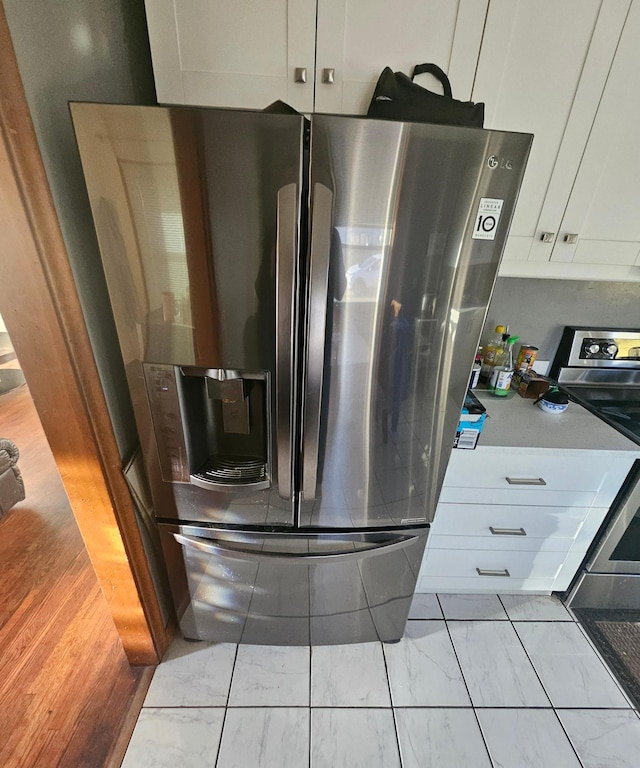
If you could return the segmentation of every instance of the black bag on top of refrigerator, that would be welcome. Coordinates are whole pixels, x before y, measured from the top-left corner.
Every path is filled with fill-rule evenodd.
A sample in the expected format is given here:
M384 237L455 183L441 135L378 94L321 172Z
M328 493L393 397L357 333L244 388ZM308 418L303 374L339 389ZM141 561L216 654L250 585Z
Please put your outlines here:
M483 128L484 118L484 103L463 102L453 98L449 79L441 68L431 63L414 66L411 78L402 72L393 72L388 66L383 70L376 85L367 114L368 117L413 122L420 122ZM443 84L444 95L435 93L414 82L414 77L426 73L432 74Z

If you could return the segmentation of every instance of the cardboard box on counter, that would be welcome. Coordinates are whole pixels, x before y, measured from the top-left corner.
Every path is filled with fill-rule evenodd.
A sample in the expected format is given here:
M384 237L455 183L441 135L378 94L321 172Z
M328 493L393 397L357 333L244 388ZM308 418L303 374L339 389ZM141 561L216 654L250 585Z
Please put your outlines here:
M454 441L454 448L471 450L476 448L480 434L487 416L485 408L475 395L468 390L461 413Z
M548 390L550 383L548 379L537 374L533 370L528 372L516 371L512 379L511 388L516 390L522 398L535 399Z

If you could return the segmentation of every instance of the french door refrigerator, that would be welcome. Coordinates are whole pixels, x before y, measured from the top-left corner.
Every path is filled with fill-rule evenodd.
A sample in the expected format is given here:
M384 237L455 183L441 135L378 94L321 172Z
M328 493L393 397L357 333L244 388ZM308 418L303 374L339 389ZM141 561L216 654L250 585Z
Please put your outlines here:
M304 116L213 109L146 107L74 103L71 109L173 596L184 637L265 644L328 644L371 640L396 641L402 636L487 308L530 147L530 135L325 115Z

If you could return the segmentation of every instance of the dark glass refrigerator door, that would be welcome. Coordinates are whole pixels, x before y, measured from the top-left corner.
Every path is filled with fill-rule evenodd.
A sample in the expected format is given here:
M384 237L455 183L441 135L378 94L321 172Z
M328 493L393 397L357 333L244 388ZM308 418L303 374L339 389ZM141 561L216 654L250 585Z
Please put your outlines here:
M368 528L382 526L409 526L432 521L474 358L531 142L531 136L470 129L317 115L312 117L310 256L308 266L309 293L302 447L302 493L300 525L315 527Z
M294 524L295 409L294 398L295 353L304 119L300 116L206 109L143 107L74 103L71 109L142 446L158 517L245 525Z

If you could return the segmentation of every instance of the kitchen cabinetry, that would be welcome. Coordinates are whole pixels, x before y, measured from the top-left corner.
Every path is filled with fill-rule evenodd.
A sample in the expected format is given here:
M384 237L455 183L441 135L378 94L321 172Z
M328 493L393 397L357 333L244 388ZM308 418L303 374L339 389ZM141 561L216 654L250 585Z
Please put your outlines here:
M300 0L294 4L278 0L266 0L258 7L247 0L227 3L217 0L145 0L158 102L261 109L279 98L302 112L365 114L379 74L386 65L410 73L412 66L427 60L437 62L449 75L456 98L470 99L488 0L460 0L456 4L439 0L399 0L391 6L384 0Z
M417 592L548 592L566 590L634 460L634 453L609 451L509 448L480 446L475 451L453 451L419 577Z
M640 228L634 213L640 203L640 166L633 127L640 115L640 100L634 82L640 63L640 52L634 43L640 33L640 3L635 0L575 0L531 2L527 0L491 0L472 99L487 101L485 127L532 131L535 139L500 273L509 276L640 280Z
M316 0L297 0L293 4L282 0L264 0L258 5L247 0L224 2L217 0L145 0L147 19L158 102L164 103L247 108L263 108L279 98L302 112L313 108L313 80L315 45ZM306 82L301 82L302 74L296 75L296 69L307 70Z
M415 64L431 60L447 71L455 98L466 100L470 98L488 0L464 0L452 3L439 0L397 0L392 5L385 0L318 0L315 112L365 115L378 77L385 65L410 74ZM335 82L326 84L324 72L335 67Z
M640 153L637 130L640 123L640 93L636 80L640 67L640 2L634 2L622 33L616 54L560 228L561 233L579 233L577 243L569 244L562 242L552 251L552 261L580 264L602 264L604 254L606 266L636 267L636 272L640 272L640 172Z
M279 98L302 112L365 114L378 75L386 64L409 73L413 65L427 59L441 65L451 78L454 97L486 103L485 127L534 133L534 143L500 272L501 276L640 281L640 159L634 130L640 119L640 94L634 81L640 68L640 0L435 0L400 0L392 6L380 0L299 0L295 3L265 0L259 8L246 0L230 3L214 0L145 0L158 98L159 102L261 109ZM433 87L427 75L423 84Z

